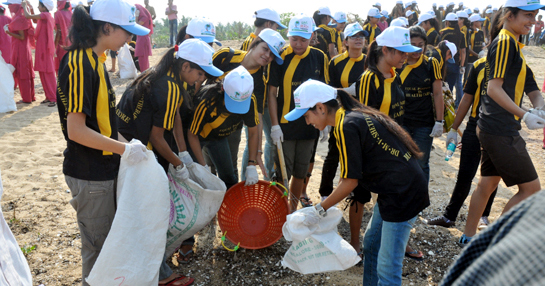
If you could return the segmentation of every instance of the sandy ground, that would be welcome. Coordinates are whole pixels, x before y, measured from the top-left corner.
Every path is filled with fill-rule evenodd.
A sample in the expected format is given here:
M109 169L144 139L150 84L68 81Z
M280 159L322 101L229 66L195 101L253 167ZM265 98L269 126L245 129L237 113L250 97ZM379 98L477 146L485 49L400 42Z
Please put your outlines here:
M36 102L29 105L18 105L19 110L13 113L0 115L0 166L5 191L1 203L2 210L21 247L37 246L27 256L35 285L78 285L81 281L80 247L81 243L75 212L68 202L72 199L62 173L63 152L65 143L59 124L57 109L38 103L45 99L38 74L36 72ZM196 238L195 254L189 265L171 265L177 272L194 277L196 285L356 285L362 284L362 266L354 267L345 271L312 275L302 275L281 267L280 262L290 243L282 239L272 246L261 250L240 250L235 254L222 249L219 228L215 223L201 231ZM422 223L422 219L441 214L449 200L455 181L459 159L459 150L449 162L444 162L445 146L445 136L435 139L430 161L431 179L429 190L432 205L422 212L411 234L411 245L425 254L425 261L419 262L405 259L403 271L403 285L437 285L450 265L461 251L456 242L462 231L466 221L468 199L461 211L456 228L446 229L427 226ZM530 131L524 127L521 131L540 177L544 176L544 151L541 147L543 136L542 130ZM543 83L545 51L536 47L526 47L523 51L539 82ZM327 144L319 144L315 169L308 188L309 195L314 202L319 201L318 189L323 161L327 151ZM508 188L501 182L490 219L497 219L508 199L516 192L517 188ZM110 78L119 99L130 80L120 80L117 74L111 74ZM347 211L339 226L339 232L345 239L349 239L348 216ZM157 62L166 49L156 49L150 61L152 65ZM371 205L367 203L362 233L371 215ZM240 41L225 42L223 46L240 47ZM20 100L20 94L16 91L15 101ZM479 175L473 181L475 187ZM526 98L524 106L530 105ZM107 64L108 70L111 64L109 59ZM244 145L245 140L241 145L240 154ZM339 206L344 208L344 202Z

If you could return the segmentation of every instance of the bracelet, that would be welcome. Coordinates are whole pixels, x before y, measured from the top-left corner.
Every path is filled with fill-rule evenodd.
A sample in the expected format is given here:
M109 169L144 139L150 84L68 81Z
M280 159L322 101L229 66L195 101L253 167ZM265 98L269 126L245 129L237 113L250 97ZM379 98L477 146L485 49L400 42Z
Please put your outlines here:
M257 150L258 153L263 153L263 151L261 150Z
M248 160L248 164L249 163L257 164L257 161L255 160Z
M443 123L444 125L445 121L443 120L436 120L437 123Z

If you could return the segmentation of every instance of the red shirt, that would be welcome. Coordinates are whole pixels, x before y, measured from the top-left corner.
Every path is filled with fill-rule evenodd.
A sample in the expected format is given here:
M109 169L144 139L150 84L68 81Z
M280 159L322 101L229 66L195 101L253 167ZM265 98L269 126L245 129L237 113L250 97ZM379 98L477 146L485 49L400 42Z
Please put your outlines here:
M534 28L534 32L535 34L540 33L541 33L541 31L544 27L545 25L543 21L536 21L535 27Z

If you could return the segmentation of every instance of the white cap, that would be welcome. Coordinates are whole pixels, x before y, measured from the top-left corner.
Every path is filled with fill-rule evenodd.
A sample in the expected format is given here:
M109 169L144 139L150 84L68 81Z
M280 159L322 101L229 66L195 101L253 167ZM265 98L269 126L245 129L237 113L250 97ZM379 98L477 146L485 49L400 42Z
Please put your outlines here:
M402 0L398 0L397 2L396 0L396 4L400 4L403 5L403 4Z
M409 53L416 52L420 51L422 49L411 45L410 40L410 34L409 29L401 27L390 27L384 30L376 39L378 46L384 46L394 48L400 51Z
M435 12L432 10L429 11L425 13L427 13L434 16L435 18Z
M470 16L472 14L472 10L468 8L465 10L465 11L469 18L469 14Z
M294 98L295 108L283 117L289 121L294 121L298 119L306 113L310 108L314 107L318 103L324 103L336 99L337 93L336 89L326 84L316 80L307 80L298 87L294 92Z
M409 22L407 18L405 17L399 17L400 19L404 21L406 27L409 27Z
M288 36L298 36L302 37L306 39L310 39L314 30L314 26L315 26L314 22L312 18L306 15L301 13L300 15L292 17L289 23L288 28Z
M492 14L493 13L492 9L488 9L484 12L487 14Z
M473 14L468 18L470 22L483 21L486 19L482 18L481 17L478 13L474 13L476 14Z
M9 0L6 2L1 3L5 5L14 4L20 4L23 2L20 0Z
M387 10L382 10L381 13L384 17L388 17L389 14Z
M437 7L437 4L436 3L432 3L432 7Z
M539 9L544 9L545 5L541 5L539 0L507 0L505 5L503 6L506 7L514 7L527 11L531 11Z
M350 37L360 32L363 32L366 37L369 35L367 31L363 30L362 26L357 22L350 24L345 27L344 33L346 37Z
M250 73L241 65L240 66L229 72L225 78L223 84L223 88L225 92L224 97L225 107L229 112L237 114L246 114L249 110L251 103L251 99L254 88L254 82Z
M400 27L405 27L407 26L404 20L399 18L399 17L391 21L390 26L391 27L395 26Z
M407 10L405 14L407 18L413 14L415 13L415 12L411 10Z
M451 52L451 56L453 57L455 56L457 52L457 48L455 44L451 42L450 42L447 40L445 40L445 43Z
M486 6L487 10L489 8L492 8L492 4L491 6L490 4Z
M497 7L493 7L492 9L493 11L497 11L499 9Z
M345 23L347 18L346 15L346 13L344 12L339 11L334 14L333 19L338 23Z
M466 11L458 11L457 13L456 11L456 16L459 18L467 18L469 17Z
M447 6L447 7L450 6L455 6L455 3L453 2L449 2ZM462 2L462 4L463 4L463 3Z
M463 6L463 2L459 2L459 6Z
M370 9L367 15L367 16L377 18L381 19L382 15L378 9L373 7L373 8Z
M454 13L450 12L452 13L448 13L443 21L443 22L446 21L458 21L458 16Z
M478 12L480 11L478 7L476 7L472 10Z
M216 33L214 24L208 19L204 17L198 17L192 19L188 24L186 30L186 34L187 34L195 38L201 39L207 43L215 43L220 46L223 45L218 41L215 38Z
M55 7L54 4L53 0L42 0L38 1L41 2L50 12L53 11L54 7Z
M418 25L423 22L428 20L436 18L434 16L428 13L424 13L420 15L418 19L418 23L417 23Z
M279 25L279 29L286 29L287 27L281 23L279 14L274 10L269 8L264 8L266 9L257 10L254 15L255 18L259 18L268 20L273 21Z
M407 2L404 4L404 8L409 8L407 7L411 6L411 2L409 2L411 1Z
M98 0L90 7L90 15L93 20L103 21L118 25L130 33L139 36L143 36L149 34L150 30L136 23L135 11L137 10L135 6L124 0Z
M279 33L271 29L267 28L261 31L258 36L259 37L264 41L266 42L269 48L274 55L275 57L276 62L280 65L284 62L280 55L280 52L286 43L285 41Z
M443 5L439 5L438 8L439 9L444 8L444 6Z
M213 65L213 61L214 49L209 45L203 41L199 39L188 39L184 40L180 46L179 46L175 56L177 58L181 58L196 64L200 66L205 72L215 77L223 76L223 71L217 68Z
M380 2L376 2L374 5L374 6L381 7L381 3Z
M320 7L317 11L318 11L318 15L327 15L333 17L333 16L329 8L330 7L324 6Z
M411 3L411 4L415 5L413 4L417 4L417 1L416 0L412 0Z

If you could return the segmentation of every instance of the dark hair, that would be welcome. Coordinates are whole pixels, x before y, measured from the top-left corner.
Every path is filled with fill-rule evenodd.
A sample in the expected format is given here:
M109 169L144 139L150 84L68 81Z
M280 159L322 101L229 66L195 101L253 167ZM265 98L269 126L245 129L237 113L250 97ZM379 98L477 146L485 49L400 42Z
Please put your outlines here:
M463 23L464 27L465 25L467 29L470 29L471 25L471 23L468 18L462 18L464 19Z
M500 7L497 14L496 15L493 19L491 25L490 32L491 38L491 42L495 39L503 27L504 24L507 19L510 15L516 16L521 10L521 9L514 7Z
M460 27L458 25L458 21L445 21L445 23L448 23L448 27L452 27L454 30L455 36L458 38L463 37L463 35L461 31L460 32Z
M389 116L371 107L366 106L362 104L342 89L337 89L337 98L323 103L326 107L329 113L335 113L341 106L347 111L351 111L360 112L372 117L376 120L390 132L394 135L408 148L409 152L418 159L422 157L422 153L415 142L411 138L407 131L397 123ZM309 109L316 113L316 106Z
M440 54L443 59L442 76L443 79L445 79L447 70L446 57L447 51L450 51L449 47L446 45L446 41L442 40L444 41L439 42L436 48L439 49Z
M63 9L69 9L71 5L70 1L67 1Z
M436 18L435 17L430 19L429 19L425 21L424 22L424 23L427 22L439 33L440 31L440 26Z
M177 34L176 39L176 43L177 45L181 45L181 44L185 39L186 35L187 25L183 25L185 26L181 27ZM189 37L192 38L192 36Z
M410 32L410 38L414 38L419 37L424 40L425 45L423 49L422 53L425 54L428 42L426 32L423 27L417 26L413 26L409 28Z
M249 47L248 50L249 51L256 47L261 43L265 41L263 40L258 36L252 41L252 42Z
M72 44L68 47L64 47L66 51L73 51L79 49L85 49L93 47L97 44L97 39L100 33L108 35L108 31L103 27L107 24L111 25L115 29L123 29L119 26L108 22L93 20L84 6L79 5L74 8L72 19L72 25L69 32L69 38Z
M204 100L209 100L212 105L206 108L217 108L217 113L219 114L228 112L225 106L224 99L223 80L215 82L206 85L200 88L194 98L200 102Z
M263 27L267 22L271 22L275 23L276 22L266 19L260 18L256 18L256 20L254 22L254 26L257 27ZM255 12L255 15L257 15L257 12Z
M40 1L38 5L38 7L42 6L46 11L44 12L49 12L49 9Z
M313 18L315 22L316 26L318 26L322 24L322 20L326 17L328 17L328 15L318 15L319 11L315 11L313 15Z
M378 78L380 83L383 84L384 78L383 74L379 71L377 66L378 64L379 59L383 56L382 47L383 46L378 46L376 40L369 45L367 57L364 66L364 70L368 69L373 72L375 73ZM391 51L395 51L395 49L390 47L386 48Z

